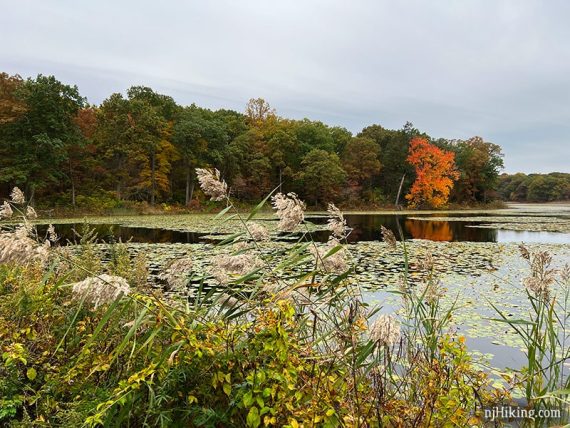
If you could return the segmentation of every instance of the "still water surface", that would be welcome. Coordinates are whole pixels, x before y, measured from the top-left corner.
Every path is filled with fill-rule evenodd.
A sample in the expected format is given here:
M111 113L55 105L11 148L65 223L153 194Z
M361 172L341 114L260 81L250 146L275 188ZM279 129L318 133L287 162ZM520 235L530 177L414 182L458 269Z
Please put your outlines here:
M502 230L476 227L483 222L463 221L432 221L418 220L416 214L412 217L405 215L383 214L349 214L344 216L349 226L353 229L348 238L348 242L377 241L382 239L380 226L387 227L398 236L401 229L406 239L423 239L435 241L460 242L495 242L502 243L515 242L570 243L570 234L550 232L535 232ZM191 243L210 242L205 233L176 231L158 228L129 227L109 224L91 225L97 232L99 238L107 242L121 240L125 242L130 240L135 243ZM57 224L56 230L63 240L76 241L73 229L80 230L82 224ZM329 236L329 231L318 231L310 234L315 241L326 242ZM307 220L316 224L326 224L326 217L320 216L308 216ZM39 226L40 235L47 228ZM460 215L454 214L454 217L469 217L469 215Z

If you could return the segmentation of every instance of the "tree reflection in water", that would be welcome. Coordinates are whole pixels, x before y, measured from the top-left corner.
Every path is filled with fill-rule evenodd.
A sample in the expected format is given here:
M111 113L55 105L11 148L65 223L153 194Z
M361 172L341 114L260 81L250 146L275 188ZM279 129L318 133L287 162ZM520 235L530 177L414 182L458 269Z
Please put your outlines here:
M434 241L453 241L453 232L448 221L416 221L407 219L405 222L405 230L415 239L426 239Z

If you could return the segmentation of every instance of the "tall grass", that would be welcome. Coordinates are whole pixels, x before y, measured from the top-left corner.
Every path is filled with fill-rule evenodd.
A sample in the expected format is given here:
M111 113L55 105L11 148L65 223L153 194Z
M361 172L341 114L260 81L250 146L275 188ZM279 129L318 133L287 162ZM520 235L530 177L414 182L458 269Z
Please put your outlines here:
M527 364L520 373L519 387L523 389L528 408L538 410L544 409L559 410L561 416L560 421L570 421L570 378L567 367L570 360L570 270L567 264L560 272L551 268L552 257L549 253L542 251L533 252L521 245L521 256L528 262L529 276L524 279L526 295L530 310L526 319L513 320L491 303L500 316L496 321L508 324L523 340ZM537 423L553 421L537 419Z

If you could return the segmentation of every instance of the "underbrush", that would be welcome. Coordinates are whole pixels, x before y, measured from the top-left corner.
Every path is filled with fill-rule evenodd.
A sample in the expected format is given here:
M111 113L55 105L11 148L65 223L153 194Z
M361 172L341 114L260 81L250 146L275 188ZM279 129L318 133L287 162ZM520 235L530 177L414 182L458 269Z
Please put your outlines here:
M268 266L261 250L271 235L253 219L270 198L266 198L245 218L232 204L218 175L205 171L201 185L214 199L228 202L219 215L220 221L238 217L243 227L220 244L226 252L212 261L209 273L197 278L191 258L175 260L161 276L174 288L199 283L189 298L148 287L144 259L131 257L122 244L115 244L105 252L112 255L104 263L94 233L83 229L78 248L50 247L49 252L36 250L58 240L53 231L45 240L36 236L36 247L29 243L29 252L0 254L0 423L10 426L164 426L245 427L274 426L423 427L484 426L486 409L511 403L508 389L493 387L491 379L477 367L466 348L464 338L455 334L450 324L454 308L442 308L443 290L433 272L433 260L426 254L419 286L410 284L405 242L397 242L391 231L383 230L387 251L404 251L404 267L396 293L401 297L403 310L396 314L364 303L358 286L349 281L355 265L343 241L350 232L339 209L329 206L331 240L325 244L313 243L308 230L279 257L279 264ZM272 200L283 231L303 229L304 204L293 195L275 195ZM558 391L561 377L547 384L548 402L539 395L546 389L530 388L530 405L552 407L552 396L565 404L568 396ZM26 239L33 234L22 208L23 230L0 234L6 242ZM548 375L535 366L530 375L519 382L541 382ZM568 355L557 353L554 364L565 363Z

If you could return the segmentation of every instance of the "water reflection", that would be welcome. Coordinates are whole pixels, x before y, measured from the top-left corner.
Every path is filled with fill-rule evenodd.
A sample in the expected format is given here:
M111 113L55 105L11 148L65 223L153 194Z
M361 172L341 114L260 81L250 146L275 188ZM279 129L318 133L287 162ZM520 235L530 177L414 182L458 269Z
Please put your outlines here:
M381 231L381 225L393 231L396 237L400 236L400 229L406 239L422 239L435 241L506 242L570 243L570 234L547 232L525 232L476 227L481 222L459 221L432 221L413 218L409 218L405 215L365 214L349 214L345 216L348 224L353 230L348 239L349 242L372 241L378 241L382 240ZM92 225L101 240L108 242L121 240L125 242L129 241L137 243L189 243L214 242L206 237L207 233L185 232L168 230L157 228L126 227L115 225L103 224L101 225ZM74 242L78 240L72 229L81 230L82 224L58 224L57 231L64 241ZM311 238L318 242L326 242L329 238L329 232L324 230L311 233ZM306 219L311 222L318 224L325 224L328 218L321 216L313 216ZM40 235L44 234L48 226L38 226Z
M497 230L493 229L468 227L478 224L474 222L442 221L428 221L401 215L385 215L381 214L363 215L350 214L345 216L348 225L354 229L348 239L351 242L382 240L380 227L383 226L393 231L398 238L400 229L406 239L423 239L437 241L501 242L498 237ZM310 221L320 224L327 221L322 218L309 218ZM326 240L329 236L325 233L317 234L318 240Z
M453 233L449 222L445 221L425 221L409 220L409 219L405 221L405 230L415 239L427 239L435 241L453 241Z

